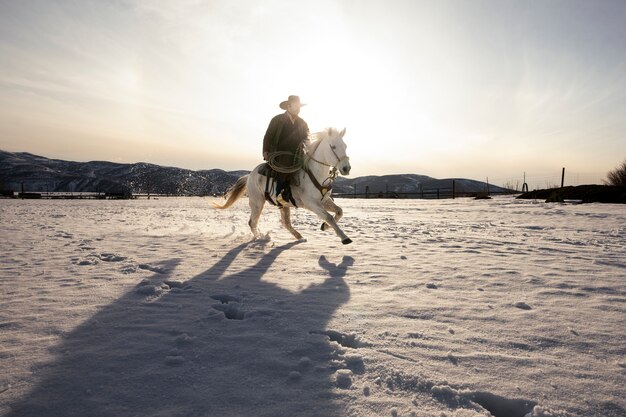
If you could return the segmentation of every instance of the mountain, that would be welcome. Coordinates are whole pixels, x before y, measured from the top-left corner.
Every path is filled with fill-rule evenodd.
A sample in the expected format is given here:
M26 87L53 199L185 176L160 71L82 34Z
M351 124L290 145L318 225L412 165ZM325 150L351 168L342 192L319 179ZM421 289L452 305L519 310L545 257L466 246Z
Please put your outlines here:
M218 169L195 171L172 167L167 167L146 163L125 164L100 161L95 161L80 163L46 158L28 153L15 153L0 151L0 189L20 191L24 184L24 190L30 192L96 192L125 194L138 193L192 195L214 195L223 193L241 174L240 170L232 173Z
M492 185L488 185L484 182L474 180L459 178L438 179L424 175L408 174L403 174L399 175L367 176L352 179L339 177L333 189L333 194L346 194L355 193L355 186L357 194L361 195L366 192L366 187L368 187L368 193L374 195L412 195L417 196L423 192L431 195L435 194L439 189L443 195L451 196L453 186L457 194L474 194L488 191L496 193L502 193L507 191L506 189Z
M172 167L166 167L142 162L129 164L114 163L105 161L75 162L51 159L28 153L13 153L0 150L0 190L21 191L23 185L26 192L95 192L125 194L139 193L186 195L216 195L224 193L240 176L245 175L250 171L227 171L216 169L196 171ZM487 191L487 183L466 179L436 179L428 176L411 174L401 175L367 176L352 178L338 177L333 189L335 194L365 194L366 190L370 195L412 195L439 190L450 195L454 182L456 193L474 193ZM501 192L506 191L500 187L490 186L490 192Z

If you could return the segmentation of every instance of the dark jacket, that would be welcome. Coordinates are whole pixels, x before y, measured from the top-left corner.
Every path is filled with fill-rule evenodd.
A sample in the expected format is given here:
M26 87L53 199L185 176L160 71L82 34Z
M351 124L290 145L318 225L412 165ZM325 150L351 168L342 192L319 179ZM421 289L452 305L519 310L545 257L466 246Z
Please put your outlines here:
M271 121L265 134L263 144L263 152L269 152L269 153L282 151L291 153L293 156L287 155L277 158L276 162L284 166L291 166L295 162L294 160L299 150L302 150L303 143L308 140L309 130L308 126L302 118L296 116L293 124L287 112L275 116Z

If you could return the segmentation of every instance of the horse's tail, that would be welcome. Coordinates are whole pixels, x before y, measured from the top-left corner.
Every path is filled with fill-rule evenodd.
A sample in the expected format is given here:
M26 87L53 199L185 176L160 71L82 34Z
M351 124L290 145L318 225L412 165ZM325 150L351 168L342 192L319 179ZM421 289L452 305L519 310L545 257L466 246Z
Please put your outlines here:
M225 195L227 199L226 203L224 205L220 205L214 202L211 203L213 208L222 209L226 209L233 205L244 193L247 187L248 175L238 178L235 184L228 189Z

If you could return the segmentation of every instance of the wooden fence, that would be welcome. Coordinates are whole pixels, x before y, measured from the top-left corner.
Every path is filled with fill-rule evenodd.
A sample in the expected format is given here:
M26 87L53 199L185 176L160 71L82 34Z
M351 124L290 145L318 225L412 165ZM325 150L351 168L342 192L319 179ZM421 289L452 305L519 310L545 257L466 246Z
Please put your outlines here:
M515 194L515 192L507 190L501 191L486 191L482 192L476 191L469 192L465 191L457 191L453 188L435 188L433 189L424 189L417 192L393 192L389 191L371 192L367 191L360 193L356 192L348 193L333 193L332 197L343 198L376 199L376 198L389 199L453 199L459 197L469 197L482 198L494 195L498 195Z

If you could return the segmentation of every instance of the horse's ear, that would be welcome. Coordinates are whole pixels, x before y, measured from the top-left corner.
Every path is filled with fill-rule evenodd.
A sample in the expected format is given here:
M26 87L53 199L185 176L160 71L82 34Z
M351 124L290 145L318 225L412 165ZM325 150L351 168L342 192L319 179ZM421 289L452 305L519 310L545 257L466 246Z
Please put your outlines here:
M342 136L344 136L346 132L346 128L345 128L340 132L339 137L342 138L344 137Z

